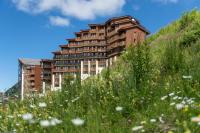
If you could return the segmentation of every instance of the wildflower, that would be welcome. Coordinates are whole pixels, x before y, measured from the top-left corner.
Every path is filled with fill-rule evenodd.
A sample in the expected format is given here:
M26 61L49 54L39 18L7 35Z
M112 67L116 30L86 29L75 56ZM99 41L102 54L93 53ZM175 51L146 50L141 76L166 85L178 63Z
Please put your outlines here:
M30 108L35 108L37 106L33 105L30 105Z
M11 115L8 115L7 117L12 119L13 118L15 117Z
M160 98L162 99L160 100L164 100L169 96L164 96Z
M46 103L42 102L44 103L39 103L39 107L43 108L47 106Z
M146 124L146 121L141 121L142 126L144 124Z
M16 123L16 126L20 126L20 124L18 123Z
M132 128L132 131L137 131L143 129L143 126L136 126Z
M23 120L31 120L33 117L33 115L29 113L24 114L22 116Z
M180 110L184 108L184 104L180 104L182 103L178 104L177 103L176 108L178 110Z
M163 117L159 117L159 121L162 123L165 123L162 118Z
M58 124L62 123L62 121L57 119L58 118L54 118L50 120L50 125L54 126Z
M190 99L186 101L188 102L186 103L191 104L195 102L191 99Z
M152 122L152 123L156 122L156 119L151 119L150 122Z
M175 93L170 93L169 96L173 96L174 94Z
M183 99L181 98L183 97L178 97L179 100Z
M81 97L78 97L74 99L73 98L72 102L78 101L77 100Z
M192 117L191 120L193 122L200 122L200 117Z
M192 76L187 76L183 75L182 78L185 79L192 79Z
M42 120L41 119L40 124L42 127L46 127L50 126L50 122L47 120Z
M173 97L173 101L174 100L178 99L178 96L174 96L176 97Z
M71 120L74 125L76 126L80 126L84 124L84 120L80 119L81 118L77 118L72 120Z
M119 112L123 110L123 107L118 106L114 109L117 109L115 110Z
M183 104L183 105L187 103L184 101L182 101L181 104Z

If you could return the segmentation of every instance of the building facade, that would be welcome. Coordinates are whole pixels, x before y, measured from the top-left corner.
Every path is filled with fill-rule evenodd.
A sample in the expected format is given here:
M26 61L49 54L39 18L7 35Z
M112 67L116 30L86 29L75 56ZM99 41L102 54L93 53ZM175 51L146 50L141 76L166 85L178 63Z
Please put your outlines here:
M145 40L146 36L150 33L140 24L140 22L134 18L130 16L123 16L121 17L116 17L110 19L104 23L100 24L89 24L89 29L83 30L78 31L80 32L75 32L75 38L67 39L67 44L60 45L60 50L53 52L53 59L43 59L39 60L27 59L19 59L19 79L21 87L21 94L22 100L25 93L26 94L35 91L45 93L46 89L56 90L61 89L61 86L64 79L68 75L76 76L79 75L81 76L81 81L92 75L95 75L99 73L105 68L113 64L125 49L130 45L135 45Z
M41 90L41 74L42 70L40 65L40 61L42 60L34 59L19 59L19 68L18 75L19 73L18 79L19 85L21 89L20 90L21 99L23 100L26 95L27 93L28 95L36 92L40 92Z
M52 53L54 54L53 60L52 77L52 86L55 90L60 89L63 78L67 75L75 75L79 73L81 76L82 81L91 75L95 75L99 73L106 67L110 65L117 60L117 57L124 51L127 46L131 45L135 45L140 42L144 41L146 37L149 33L139 22L139 21L130 16L124 16L112 18L102 24L89 24L89 29L79 31L75 33L75 38L67 39L68 44L60 45L60 50Z

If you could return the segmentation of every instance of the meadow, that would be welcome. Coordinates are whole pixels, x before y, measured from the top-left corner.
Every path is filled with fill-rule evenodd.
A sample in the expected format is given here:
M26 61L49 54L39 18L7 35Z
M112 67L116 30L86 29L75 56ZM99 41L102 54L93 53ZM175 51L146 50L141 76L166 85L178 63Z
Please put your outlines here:
M89 78L81 82L79 75L75 80L72 76L67 76L61 90L56 92L49 92L44 95L42 94L30 97L26 100L22 101L12 101L5 107L1 106L0 111L0 132L51 133L119 133L136 132L155 133L159 132L166 133L200 133L200 11L194 10L184 14L181 18L161 29L155 34L147 38L145 42L139 45L133 47L129 47L115 63L100 74Z

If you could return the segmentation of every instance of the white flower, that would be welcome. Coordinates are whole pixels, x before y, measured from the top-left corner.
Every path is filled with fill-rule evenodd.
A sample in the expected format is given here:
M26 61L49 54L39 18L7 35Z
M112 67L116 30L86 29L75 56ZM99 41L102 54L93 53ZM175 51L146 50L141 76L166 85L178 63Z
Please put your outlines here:
M143 126L136 126L132 128L132 131L137 131L143 129Z
M42 120L41 119L40 124L42 127L46 127L50 126L50 122L47 120Z
M174 96L176 97L173 97L173 101L174 100L178 99L178 96Z
M18 123L16 123L16 126L20 126L20 124Z
M78 97L72 100L70 101L74 102L78 100L79 100L80 97Z
M156 122L156 119L151 119L150 122L152 122L152 123Z
M179 110L183 109L184 108L184 104L183 104L179 103L181 104L176 104L176 109Z
M74 125L76 126L80 126L84 124L84 120L80 119L81 118L77 118L72 120L71 120Z
M14 116L10 115L6 116L9 118L14 118Z
M160 98L162 99L160 100L164 100L169 96L164 96Z
M159 121L162 123L165 123L163 119L161 118L163 117L159 117Z
M193 99L189 99L188 101L187 99L187 103L190 104L194 103Z
M141 121L142 126L144 124L146 124L146 121Z
M185 79L192 79L192 76L187 76L183 75L182 78Z
M58 118L54 118L50 120L50 125L54 126L58 124L62 123L62 121L57 119Z
M46 103L42 102L44 103L39 103L39 107L43 108L47 106Z
M179 100L183 99L181 98L183 97L178 97Z
M191 120L193 122L200 122L200 117L192 117Z
M187 103L184 101L182 101L181 104L183 104L183 105Z
M30 108L35 108L37 106L33 105L30 105Z
M123 107L118 106L114 109L119 112L123 110Z
M31 120L33 117L33 115L29 113L24 114L22 116L23 120Z
M175 105L175 102L171 103L170 102L170 106L171 106Z
M170 93L169 96L173 96L174 94L175 93Z

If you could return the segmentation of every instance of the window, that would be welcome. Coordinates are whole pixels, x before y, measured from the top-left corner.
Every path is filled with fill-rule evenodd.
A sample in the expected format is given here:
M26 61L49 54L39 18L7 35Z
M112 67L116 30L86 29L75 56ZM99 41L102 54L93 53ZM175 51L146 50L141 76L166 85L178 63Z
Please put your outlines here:
M91 33L91 37L95 37L96 35L96 33Z
M91 29L94 30L96 29L96 26L91 26Z

